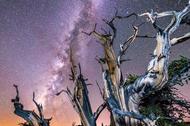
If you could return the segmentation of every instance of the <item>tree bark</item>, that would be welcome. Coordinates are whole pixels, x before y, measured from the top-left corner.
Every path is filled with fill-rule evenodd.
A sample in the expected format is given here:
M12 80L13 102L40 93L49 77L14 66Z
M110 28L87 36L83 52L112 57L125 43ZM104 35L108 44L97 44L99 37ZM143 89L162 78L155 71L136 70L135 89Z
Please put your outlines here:
M114 25L114 21L123 17L116 15L109 21L104 20L107 25L113 30L112 34L101 34L96 31L96 24L93 31L85 34L90 35L94 35L99 40L103 47L104 51L104 58L97 59L102 67L103 76L104 84L105 100L107 103L107 107L111 114L112 124L110 125L121 126L125 125L130 126L136 126L142 124L148 126L156 126L157 117L152 116L146 117L139 112L139 105L143 98L147 97L150 94L157 90L161 90L163 86L167 83L168 79L168 67L170 51L170 47L185 41L190 38L188 33L182 36L177 38L171 39L171 36L177 29L181 23L182 19L190 12L190 1L188 1L188 5L180 12L170 11L160 13L154 12L149 13L145 13L138 15L139 17L143 16L147 16L157 32L156 37L157 44L155 49L153 53L153 57L148 66L146 71L144 75L140 76L133 84L125 84L120 67L123 60L122 57L125 53L129 47L134 41L135 38L139 36L137 35L138 31L138 27L134 26L134 34L125 42L120 45L120 51L118 57L113 48L113 43L115 39L117 31ZM173 16L173 18L168 26L162 29L155 21L162 17L166 17L167 16Z
M106 103L104 103L97 108L96 112L93 113L92 110L88 94L88 90L86 81L87 81L82 74L80 65L80 63L78 67L79 69L78 71L75 65L74 61L72 58L72 49L71 52L70 56L71 64L71 71L70 80L72 80L73 81L75 86L74 87L73 93L71 92L69 88L68 88L57 93L56 95L60 95L63 92L65 92L68 96L73 107L78 114L80 118L82 126L95 126L97 125L96 122L100 114L104 109L106 107Z

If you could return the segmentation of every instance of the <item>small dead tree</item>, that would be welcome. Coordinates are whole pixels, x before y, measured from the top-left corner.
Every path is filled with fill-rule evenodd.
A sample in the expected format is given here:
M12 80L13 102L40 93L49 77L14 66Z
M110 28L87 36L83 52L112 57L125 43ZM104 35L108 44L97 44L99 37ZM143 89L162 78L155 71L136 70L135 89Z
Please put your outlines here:
M33 101L35 104L38 110L39 114L38 114L33 111L28 110L24 110L24 107L22 103L20 103L20 100L18 87L19 86L15 85L14 86L16 90L16 94L17 93L15 98L13 99L12 100L12 101L14 105L14 109L15 107L14 113L18 116L22 118L27 122L23 123L20 123L20 125L25 126L49 126L50 124L50 122L52 118L46 119L43 114L43 109L42 105L37 103L35 100L35 93L33 93Z
M83 77L85 76L82 75L80 63L78 66L78 70L74 63L74 62L72 59L72 53L69 55L71 55L70 60L71 58L71 66L72 64L71 71L70 80L72 80L74 84L74 89L72 93L68 87L66 90L62 90L56 94L57 96L61 94L63 92L67 94L70 101L73 106L73 107L78 114L81 120L81 125L84 126L95 126L97 125L96 122L100 114L104 109L106 107L106 103L105 102L97 108L96 112L93 112L91 106L88 94L88 91L87 86L91 84L87 84L86 81L89 80Z

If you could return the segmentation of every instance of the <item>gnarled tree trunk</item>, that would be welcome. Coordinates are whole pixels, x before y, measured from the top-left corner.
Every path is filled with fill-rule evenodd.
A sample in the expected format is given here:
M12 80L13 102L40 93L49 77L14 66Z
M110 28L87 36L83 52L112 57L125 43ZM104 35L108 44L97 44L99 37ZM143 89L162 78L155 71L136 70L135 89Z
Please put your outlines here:
M190 1L188 1L188 5L180 12L171 11L160 13L153 12L149 13L145 13L138 15L139 17L144 16L148 16L149 20L153 25L157 32L156 37L157 44L155 49L153 53L153 57L148 66L146 73L140 77L132 84L126 84L123 78L122 73L120 66L124 60L122 57L125 53L128 48L137 36L138 31L138 27L134 27L134 34L126 41L120 45L120 51L117 57L115 53L113 47L113 43L115 39L117 32L113 22L117 19L126 18L136 14L134 14L124 17L118 16L116 12L116 16L109 21L104 20L107 25L111 28L113 32L109 33L101 34L96 31L96 24L93 31L89 33L83 32L88 35L93 35L98 38L104 49L104 58L99 58L98 60L102 67L103 76L105 93L105 100L107 104L108 109L111 113L112 119L112 124L116 126L125 126L123 125L132 126L136 126L141 124L149 126L155 126L157 118L153 116L147 117L139 113L139 105L143 98L147 97L148 95L157 90L160 90L167 83L168 79L168 66L170 50L171 47L186 40L190 38L190 34L188 33L181 37L177 38L171 39L171 36L177 29L182 22L183 17L187 15L190 11ZM173 16L173 17L169 25L165 28L161 29L155 21L160 18L167 16Z

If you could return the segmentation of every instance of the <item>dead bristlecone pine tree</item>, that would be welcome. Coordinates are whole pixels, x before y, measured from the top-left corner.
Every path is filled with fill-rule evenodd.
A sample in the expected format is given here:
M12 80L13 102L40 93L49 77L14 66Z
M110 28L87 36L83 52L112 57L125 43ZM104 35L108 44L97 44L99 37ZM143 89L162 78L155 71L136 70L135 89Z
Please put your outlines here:
M25 110L23 104L21 103L20 102L19 92L18 87L19 86L15 85L14 86L16 90L16 94L17 93L15 98L13 99L12 100L12 101L14 105L14 110L15 108L14 112L16 115L20 117L26 121L25 123L21 123L18 125L25 126L50 126L50 122L52 118L46 119L43 114L43 109L42 105L38 104L35 100L35 93L33 93L33 101L35 104L37 108L38 112L38 115L36 112L28 110Z

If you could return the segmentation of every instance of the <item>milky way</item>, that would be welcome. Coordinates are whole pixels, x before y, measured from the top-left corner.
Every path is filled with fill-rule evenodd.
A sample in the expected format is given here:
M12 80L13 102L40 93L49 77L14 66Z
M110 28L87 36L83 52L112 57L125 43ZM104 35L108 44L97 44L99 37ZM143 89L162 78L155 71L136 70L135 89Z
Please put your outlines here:
M55 93L62 89L67 87L72 88L73 86L69 80L68 74L70 73L69 56L69 47L73 49L74 56L77 63L81 62L82 71L89 79L89 83L95 83L96 80L102 82L100 65L94 60L95 56L102 56L102 51L101 47L94 38L82 34L82 31L91 31L95 23L98 24L97 28L100 32L102 26L106 29L102 19L109 19L113 16L117 7L119 14L124 15L134 12L140 13L152 9L159 11L182 8L185 3L179 3L177 6L178 0L171 0L149 1L147 4L147 0L63 0L15 0L13 1L3 0L0 1L0 111L0 125L9 126L16 126L21 120L13 114L13 107L10 101L15 95L14 89L12 86L13 83L19 85L22 101L26 107L32 110L34 106L31 99L32 97L32 92L35 91L37 96L37 101L43 104L45 109L45 114L48 116L53 116L53 126L70 126L73 121L79 121L78 117L65 95L62 95L56 98ZM154 40L150 39L137 39L136 43L131 47L127 53L127 57L133 60L122 67L125 74L133 73L140 74L144 72L150 58L150 54L155 45ZM131 24L134 23L134 18L115 22L119 33L116 39L116 42L123 42L131 33L132 29ZM181 55L190 57L190 43L187 42L176 47L172 51L171 58L175 59ZM92 101L94 110L101 102L97 87L94 85L89 87L90 92L89 96L94 98ZM150 25L147 24L142 27L141 34L147 33L152 35L154 31ZM109 120L107 119L108 113L105 112L99 121L108 123ZM190 86L186 86L182 91L185 97L190 99L188 96L188 90ZM188 26L181 28L180 33L189 28ZM118 50L119 44L115 43L115 49Z

